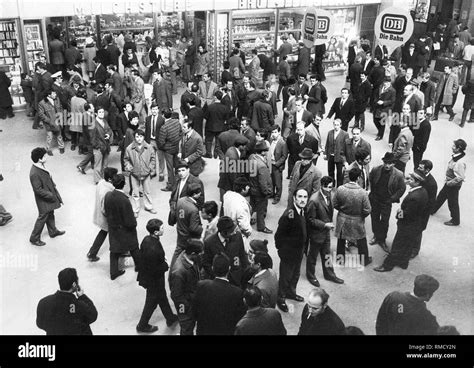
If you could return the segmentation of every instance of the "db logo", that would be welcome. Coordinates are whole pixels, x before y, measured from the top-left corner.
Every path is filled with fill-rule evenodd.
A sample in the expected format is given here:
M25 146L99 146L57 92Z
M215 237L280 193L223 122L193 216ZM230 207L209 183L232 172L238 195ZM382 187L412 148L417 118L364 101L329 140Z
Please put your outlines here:
M314 14L307 14L305 18L305 23L304 25L305 33L311 34L315 34L316 18Z
M318 33L327 33L329 29L330 20L329 19L327 16L319 16L318 19Z
M386 14L382 16L381 25L381 31L392 34L402 34L405 32L407 25L407 19L404 15L390 14Z

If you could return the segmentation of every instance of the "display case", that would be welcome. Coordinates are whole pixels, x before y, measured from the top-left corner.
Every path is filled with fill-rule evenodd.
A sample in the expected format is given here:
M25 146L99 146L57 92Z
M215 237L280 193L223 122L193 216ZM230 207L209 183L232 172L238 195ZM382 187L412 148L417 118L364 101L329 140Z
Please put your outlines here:
M0 21L0 65L7 69L11 70L11 68L21 64L17 30L16 22L13 20L6 21Z
M118 14L110 15L100 15L100 32L101 40L103 40L105 35L110 34L115 35L131 33L136 44L138 53L144 52L145 46L145 38L148 36L154 38L155 25L154 22L153 14L128 14L122 15Z
M279 23L278 34L277 47L278 49L282 42L281 37L286 35L288 38L288 42L292 44L293 53L297 53L298 49L298 42L301 37L301 27L303 20L304 16L304 12L300 9L295 9L293 10L281 10L279 16Z
M24 32L26 47L26 56L27 60L28 70L33 71L36 63L40 61L40 55L45 53L45 46L42 34L41 24L41 20L24 20Z
M271 57L275 42L275 12L268 12L262 13L258 12L254 13L248 13L236 11L233 15L232 23L231 27L232 31L232 43L239 42L242 51L244 51L246 55L246 63L250 62L251 58L251 52L253 49L257 49L258 53L263 53L270 57Z
M79 17L77 16L69 17L68 22L68 26L69 40L76 40L78 49L81 50L85 47L86 43L86 38L91 37L95 39L96 32L97 30L95 16L89 16Z
M182 35L182 31L185 27L181 12L177 13L173 13L163 14L157 16L157 36L162 39L171 41L176 45L176 41L180 39Z

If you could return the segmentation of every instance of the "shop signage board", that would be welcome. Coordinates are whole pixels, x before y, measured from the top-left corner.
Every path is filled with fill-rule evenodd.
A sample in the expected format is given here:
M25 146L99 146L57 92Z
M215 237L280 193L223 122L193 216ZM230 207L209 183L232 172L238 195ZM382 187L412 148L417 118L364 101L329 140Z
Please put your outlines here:
M414 22L408 10L394 7L390 7L381 12L377 17L375 23L374 30L379 43L386 46L391 50L393 50L405 43L409 40L413 33L414 27Z
M317 18L317 22L318 26L316 38L314 45L320 45L326 43L328 43L335 32L335 20L333 16L329 11L322 9L318 9Z
M318 17L317 12L315 8L311 7L312 8L307 8L304 17L301 27L302 27L302 38L304 45L308 48L313 47L317 38L318 26ZM318 12L319 14L319 9Z

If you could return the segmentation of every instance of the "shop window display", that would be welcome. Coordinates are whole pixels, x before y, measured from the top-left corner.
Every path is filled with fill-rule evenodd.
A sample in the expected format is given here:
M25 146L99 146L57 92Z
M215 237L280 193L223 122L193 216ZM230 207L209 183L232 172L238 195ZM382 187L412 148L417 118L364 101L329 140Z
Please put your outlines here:
M78 49L84 49L86 42L86 38L91 37L95 38L96 30L96 24L94 16L90 16L80 17L75 16L69 18L69 27L68 25L69 38L70 40L75 39L77 43Z
M20 75L22 71L20 53L19 48L16 22L12 20L13 21L0 21L0 69L5 72L8 77L12 80L10 88L10 93L12 97L14 105L18 105L24 102L20 85L21 80Z

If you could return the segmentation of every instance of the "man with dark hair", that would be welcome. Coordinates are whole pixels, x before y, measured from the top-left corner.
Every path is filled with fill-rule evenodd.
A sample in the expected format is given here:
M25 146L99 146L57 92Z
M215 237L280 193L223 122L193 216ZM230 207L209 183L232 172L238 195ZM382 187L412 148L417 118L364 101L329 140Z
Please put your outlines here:
M215 102L216 93L219 89L218 85L213 81L210 72L206 72L202 75L202 79L199 83L199 90L198 95L202 102L203 109L205 112L208 106Z
M198 94L199 89L198 85L194 84L194 82L190 81L191 82L187 82L186 89L182 95L181 94L180 103L180 110L183 115L186 116L188 115L190 107L189 105L189 101L193 100L195 102L193 106L201 107L201 101L197 94Z
M435 100L436 102L434 114L432 120L434 121L438 120L438 115L442 105L445 107L449 115L449 121L453 121L455 114L452 108L453 106L454 96L457 95L459 85L458 80L458 74L453 72L451 65L445 65L444 72L441 76L438 84L437 85L436 96Z
M158 219L152 219L147 222L146 228L149 234L142 241L140 248L140 254L141 266L139 270L137 280L140 286L144 287L147 291L145 305L139 322L136 328L137 332L151 333L157 331L159 327L148 324L150 319L158 304L169 328L179 319L172 311L168 301L165 286L165 273L168 269L168 265L166 262L165 254L160 239L164 231L164 226L162 221Z
M273 261L268 253L267 240L259 240L255 239L250 242L249 253L250 267L247 271L245 276L250 277L246 286L243 282L243 287L250 285L258 287L262 294L262 299L260 305L265 308L275 308L278 298L278 277L273 269Z
M437 182L431 174L433 167L433 163L429 160L421 160L418 165L417 170L421 172L424 175L425 179L422 185L426 189L428 196L428 201L427 208L425 212L424 220L422 229L423 231L426 229L430 216L431 212L434 208L436 203L437 189L438 189ZM420 250L421 246L422 236L422 232L420 232L418 237L414 240L410 258L411 259L415 258L418 254Z
M334 179L338 188L342 184L343 180L343 175L342 171L343 167L343 161L342 154L344 145L349 136L347 132L341 129L341 120L336 118L333 122L334 129L330 130L328 133L325 147L324 158L329 163L327 164L328 170L328 175ZM336 169L336 177L334 173Z
M355 152L354 156L355 160L344 170L344 175L343 184L349 183L349 173L351 169L356 168L362 171L357 183L359 186L369 192L370 187L369 174L369 164L371 160L371 153L367 150L362 148L358 148Z
M396 291L389 294L385 298L378 312L376 323L376 335L435 335L439 327L436 317L427 309L426 304L432 297L439 287L439 282L434 278L428 275L423 274L416 276L414 283L414 289L412 293L406 292L404 293Z
M329 296L325 290L318 287L309 292L308 301L303 310L301 320L301 324L299 330L298 335L345 335L345 326L340 318L328 305Z
M244 247L243 239L240 233L236 231L236 226L231 217L223 216L218 219L218 232L204 240L204 252L202 256L202 265L206 278L211 279L216 278L212 265L213 260L216 255L223 253L231 260L231 268L228 276L229 282L233 285L240 287L243 271L248 267L249 263L248 257Z
M371 207L367 191L359 186L357 182L361 174L361 170L357 168L352 168L349 172L349 182L337 188L335 195L333 199L334 209L338 209L338 213L334 235L338 238L337 245L337 259L342 261L343 266L345 263L345 247L346 241L357 245L361 266L368 266L372 261L372 257L369 256L366 237L365 224L365 218L371 213Z
M429 120L426 115L426 112L424 108L418 110L417 115L417 121L415 126L411 127L413 132L414 137L412 150L413 154L414 167L417 168L419 164L422 159L428 143L430 137L431 129L431 125Z
M217 224L219 219L218 214L218 204L214 201L208 201L203 204L201 211L201 215L202 219L208 221L203 228L201 239L203 240L210 236L218 232Z
M385 126L390 120L396 100L396 91L392 86L390 77L386 76L381 86L377 88L374 85L373 90L373 117L374 123L378 131L375 140L379 140L383 139L384 134L385 130Z
M115 44L112 35L108 35L106 38L107 45L105 49L107 52L108 60L108 64L113 64L118 70L119 66L119 56L121 55L121 51L119 49Z
M112 64L107 66L107 71L109 75L109 77L112 82L112 87L114 91L115 92L119 95L122 100L125 98L125 94L124 85L122 78L118 72L118 67L116 67L116 66Z
M305 125L304 121L299 121L295 123L296 129L295 133L289 135L286 142L288 149L288 177L293 175L295 164L301 159L300 154L306 149L310 149L312 153L311 161L316 159L319 155L319 151L318 142L312 135L306 134Z
M59 208L63 202L50 173L45 166L47 159L47 151L43 148L39 147L32 150L31 157L33 164L30 171L30 182L32 186L39 214L30 237L30 241L33 245L42 246L46 245L41 239L41 234L46 223L49 235L52 238L65 234L65 231L61 231L56 228L54 210Z
M233 82L234 78L230 71L230 64L228 60L225 60L223 63L223 68L224 70L222 71L220 81L221 79L221 84L225 86L229 81L232 82Z
M252 116L252 120L251 127L256 131L261 128L268 130L275 123L274 118L274 113L270 101L271 97L269 91L265 90L260 94L260 99L254 103Z
M153 85L153 91L151 97L152 101L156 102L156 103L161 111L165 109L172 109L173 105L172 92L170 83L165 79L163 77L163 73L160 71L155 71L152 77L156 79Z
M307 210L309 246L307 254L306 269L306 275L309 282L314 286L319 287L320 285L315 275L315 269L319 252L320 255L324 278L335 283L342 284L344 281L336 276L331 259L330 248L331 244L330 239L330 231L334 229L333 218L333 207L331 195L334 180L330 176L325 176L320 179L321 186L320 190L312 194L308 202Z
M218 90L215 94L215 102L208 105L204 115L206 119L205 133L205 137L206 153L204 157L209 158L217 158L218 154L215 145L213 155L211 154L213 142L215 137L217 146L217 138L222 132L226 130L227 122L231 115L228 106L227 106L221 102L223 95L222 91Z
M271 162L268 163L271 169L272 189L273 200L272 204L277 204L280 200L282 192L282 185L283 171L285 168L285 164L288 154L288 149L287 145L285 141L281 135L281 130L279 125L273 125L270 130L271 132L271 139L269 151L269 155Z
M52 156L53 154L51 150L51 144L53 137L56 139L61 154L64 154L64 142L61 133L61 127L65 124L64 119L63 110L55 91L51 89L45 92L45 98L38 103L38 112L39 120L44 126L46 130L46 147L48 155Z
M203 109L200 107L201 103L198 97L194 98L190 96L187 100L188 111L187 109L187 120L193 122L194 130L202 137L204 137L203 127L204 113ZM197 87L195 84L192 88Z
M240 124L241 128L240 131L241 133L247 141L245 149L243 152L243 155L246 159L253 151L257 141L256 138L256 132L250 127L250 123L247 117L243 117Z
M251 209L249 204L245 197L249 194L250 188L250 182L246 177L241 176L232 181L233 186L232 190L228 190L223 196L223 214L231 218L237 226L242 235L248 238L252 234L251 219Z
M334 114L336 119L341 119L341 130L347 131L350 122L354 116L355 112L355 107L353 98L349 94L349 90L346 88L341 88L341 97L336 98L327 116L329 120Z
M360 127L362 133L365 128L365 111L369 105L370 101L373 91L372 85L369 81L367 72L364 71L360 73L359 81L356 87L356 93L353 92L353 96L355 105L354 112L354 126Z
M118 170L116 168L106 167L104 170L104 178L99 181L96 187L96 198L93 217L94 224L98 226L100 230L95 239L92 246L87 254L87 258L92 262L96 262L100 260L97 254L106 238L108 233L108 225L105 213L104 203L105 195L109 192L113 191L114 189L112 182L113 177L117 174Z
M303 95L303 99L307 101L306 109L314 115L312 116L320 115L325 113L325 106L324 106L327 101L327 95L325 87L322 84L316 75L311 75L310 78L311 87L306 95Z
M115 190L109 192L105 195L104 204L104 208L109 228L110 256L110 278L114 280L125 273L125 270L119 270L118 261L121 255L129 251L134 261L136 270L138 270L139 264L139 254L137 232L136 228L137 222L129 198L123 191L125 184L125 178L123 174L118 174L113 177L112 182Z
M462 139L458 139L454 141L452 148L453 155L448 164L445 177L445 183L442 189L437 196L436 202L431 212L432 215L435 214L447 199L451 216L451 220L443 223L448 226L458 226L460 223L459 194L462 184L465 179L466 163L461 159L466 155L465 151L467 147L467 143Z
M222 89L221 89L224 94L222 100L220 101L229 108L230 114L233 118L236 114L238 103L238 101L236 91L234 88L234 84L232 80L228 80Z
M194 238L197 239L201 238L203 228L200 217L198 204L197 200L202 196L202 189L200 185L196 183L192 183L187 186L187 191L184 197L179 198L176 204L175 215L176 219L177 241L177 245L171 261L171 266L172 266L181 252L185 249L188 239Z
M159 181L164 181L164 173L165 163L164 152L158 149L158 141L160 130L163 125L165 121L163 115L159 111L159 106L155 103L151 103L151 114L145 120L145 141L152 146L158 157L159 175Z
M45 330L47 335L92 335L90 324L96 321L98 314L97 310L92 301L85 295L84 290L79 285L77 272L75 268L66 268L59 272L58 276L58 280L60 288L56 293L48 296L40 300L37 307L37 313L36 324L40 329Z
M424 95L423 105L426 114L431 116L433 114L433 110L435 105L435 99L436 85L429 79L431 78L430 73L426 72L422 74L420 90Z
M120 91L115 90L113 84L113 80L109 78L105 82L106 97L108 100L108 110L107 121L114 133L114 138L113 140L114 144L118 144L119 138L119 127L117 124L117 119L120 110L123 105L123 100L120 95ZM97 105L97 111L99 110Z
M124 159L125 165L125 171L130 175L133 201L133 210L137 218L140 210L140 187L141 187L144 199L144 204L145 210L153 214L157 213L153 206L150 189L150 182L152 177L156 176L156 166L155 151L151 145L144 141L145 134L143 130L137 129L134 134L134 142L127 147Z
M420 237L425 225L425 219L428 202L428 194L425 188L422 187L422 184L425 180L424 175L420 172L416 170L407 178L407 183L410 188L408 194L404 199L399 210L397 211L396 218L398 219L397 226L397 231L394 238L390 254L385 259L382 265L374 269L376 272L386 272L390 271L396 266L405 269L408 267L409 261L414 247L417 246L417 241Z
M277 102L281 101L280 100L280 95L283 88L284 87L288 85L288 81L291 75L291 69L289 64L287 60L287 56L286 54L284 55L280 55L279 62L277 69L278 79L279 84L277 92ZM292 46L288 43L285 44L290 45L290 50Z
M205 149L202 137L193 129L194 125L193 121L187 121L185 120L182 124L183 137L180 143L179 148L178 159L187 162L189 166L191 174L197 177L202 173L204 169L205 163L202 157L204 155Z
M203 248L202 241L197 239L190 239L187 243L184 251L178 257L175 262L171 267L169 274L169 280L170 296L174 303L178 315L178 319L180 326L180 335L193 335L195 320L191 311L192 302L196 291L198 282L200 278L200 272L199 268L200 256Z
M161 189L163 191L172 191L175 183L175 175L174 168L178 159L177 156L179 152L179 146L182 136L182 128L178 119L172 117L172 110L165 110L163 114L165 121L160 130L158 137L158 148L164 152L167 170L167 183L166 187Z
M239 137L244 138L240 132L240 122L237 117L232 117L228 119L228 130L223 132L219 134L216 140L216 145L215 150L220 160L224 160L225 154L229 148L234 146L235 140Z
M392 203L398 203L405 191L406 186L402 172L395 168L395 156L392 152L387 152L382 159L383 165L375 167L370 171L369 177L370 193L369 197L372 209L371 216L372 231L374 235L369 243L370 245L379 244L388 254L388 248L385 242L387 235L392 206Z
M352 138L346 139L342 148L341 155L342 161L346 171L351 163L352 164L355 160L355 154L357 150L363 150L368 151L371 155L371 145L361 137L361 129L355 125L352 129Z
M305 216L305 209L308 199L308 194L306 189L300 188L293 193L293 205L285 210L278 222L278 228L275 234L275 243L280 259L279 282L278 300L276 305L284 312L288 312L288 307L285 301L285 298L291 299L300 302L305 299L296 293L296 289L300 274L300 268L303 256L303 252L307 241L307 226Z
M280 314L276 309L261 307L262 293L257 286L248 286L244 292L243 296L245 304L248 309L246 313L237 324L234 335L286 335L287 332L285 328Z
M212 271L215 276L214 280L203 280L199 282L193 299L192 308L192 313L196 321L196 335L233 335L236 326L238 322L245 314L246 308L243 302L242 291L239 287L231 284L228 278L231 266L231 262L228 256L224 253L217 253L212 260Z
M245 72L245 54L244 52L239 50L239 48L234 48L229 58L229 67L234 79L237 83L242 79L243 75ZM243 58L242 56L241 54L243 54Z

